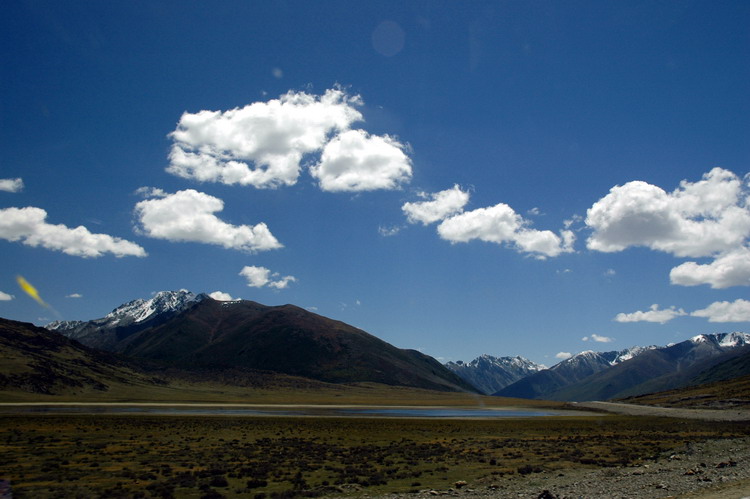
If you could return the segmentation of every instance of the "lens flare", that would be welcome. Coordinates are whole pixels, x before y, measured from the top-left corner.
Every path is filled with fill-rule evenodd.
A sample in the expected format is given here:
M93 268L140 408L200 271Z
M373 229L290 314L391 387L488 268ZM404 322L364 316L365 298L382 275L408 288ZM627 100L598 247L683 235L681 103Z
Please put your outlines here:
M22 290L41 305L44 307L49 308L49 305L44 302L41 298L37 289L31 284L22 276L18 275L16 279L18 283Z

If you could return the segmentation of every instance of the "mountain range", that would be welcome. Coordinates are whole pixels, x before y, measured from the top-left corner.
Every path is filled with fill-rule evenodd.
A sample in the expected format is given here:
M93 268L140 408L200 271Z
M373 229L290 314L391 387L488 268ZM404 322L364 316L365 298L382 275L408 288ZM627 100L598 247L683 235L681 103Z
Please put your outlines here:
M468 363L459 361L443 364L417 351L397 348L360 329L292 305L268 306L247 300L217 301L207 295L183 290L158 292L151 299L137 299L117 307L104 317L88 321L56 321L44 328L26 329L22 335L17 325L1 324L14 335L15 352L0 375L0 383L41 387L59 378L69 384L97 382L96 371L112 379L130 379L126 372L136 372L136 378L144 380L157 369L192 373L199 378L206 373L222 373L223 380L272 374L329 383L372 383L447 391L460 391L518 398L575 401L621 398L687 386L704 379L729 378L749 362L745 360L750 353L750 335L743 333L704 334L666 347L648 346L608 352L585 351L548 368L520 357L481 356ZM49 343L52 351L75 351L79 353L43 360L42 350L28 347ZM79 364L87 368L72 378L65 375L77 372L64 359L83 355ZM45 371L45 362L58 369ZM64 336L69 343L54 342ZM108 367L96 370L97 364ZM141 372L139 366L150 366Z
M293 305L269 306L246 300L217 301L204 294L197 295L186 290L159 292L152 299L132 301L117 308L102 318L89 321L55 322L48 325L49 329L89 346L183 370L200 369L250 369L270 371L332 383L372 382L393 385L440 390L477 392L475 388L431 357L414 350L400 349L357 328L313 313Z
M654 346L629 348L625 350L604 352L584 351L549 368L529 373L493 392L486 391L492 385L476 384L486 393L498 396L537 399L575 401L612 399L683 387L700 382L699 375L707 369L750 352L750 335L738 332L698 335L688 340L663 347ZM448 367L468 381L492 379L495 375L506 376L507 367L495 365L485 360L491 356L483 356L467 364L449 363Z
M546 367L519 356L513 357L496 357L485 354L468 363L461 361L445 363L446 367L470 383L485 394L490 395L497 392L511 384L546 368Z

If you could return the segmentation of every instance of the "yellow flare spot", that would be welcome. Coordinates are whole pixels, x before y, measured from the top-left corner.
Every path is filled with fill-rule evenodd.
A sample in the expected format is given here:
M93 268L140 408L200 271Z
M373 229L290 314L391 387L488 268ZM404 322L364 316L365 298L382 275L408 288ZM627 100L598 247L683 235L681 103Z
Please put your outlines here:
M44 307L49 307L41 298L37 289L24 278L21 275L17 276L17 281L22 290L31 297Z

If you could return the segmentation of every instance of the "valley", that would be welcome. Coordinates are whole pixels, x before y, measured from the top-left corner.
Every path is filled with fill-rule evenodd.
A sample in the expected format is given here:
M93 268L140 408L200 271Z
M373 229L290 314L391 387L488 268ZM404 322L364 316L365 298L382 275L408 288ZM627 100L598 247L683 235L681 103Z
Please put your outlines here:
M634 486L631 497L657 497L710 490L719 483L744 488L748 477L736 472L736 463L750 452L746 340L744 333L704 335L667 347L636 348L621 352L585 352L548 369L517 357L496 358L486 354L473 362L443 364L418 352L399 349L363 331L291 305L271 307L248 301L221 302L182 290L124 304L102 319L52 324L48 329L0 318L0 340L4 361L0 366L0 461L6 463L0 480L9 480L15 497L242 497L265 498L407 494L418 498L444 494L486 497L524 497L573 492L582 497L601 497L606 483L617 483L620 491ZM539 394L559 393L613 379L614 373L628 373L626 378L647 386L671 386L673 391L643 394L617 402L573 403L576 397L547 400ZM669 487L659 488L654 470L674 473ZM708 449L702 459L717 462L688 465L695 448ZM524 396L488 395L498 387ZM661 366L647 380L645 367ZM669 457L684 454L685 466ZM535 387L530 397L519 386ZM669 373L678 368L682 374L679 379Z

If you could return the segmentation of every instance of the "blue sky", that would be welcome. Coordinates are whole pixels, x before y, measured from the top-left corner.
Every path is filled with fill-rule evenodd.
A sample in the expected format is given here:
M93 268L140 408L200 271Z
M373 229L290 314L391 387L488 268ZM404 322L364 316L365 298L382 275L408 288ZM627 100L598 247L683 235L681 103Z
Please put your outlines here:
M2 58L0 194L0 316L42 324L55 319L90 319L103 316L119 304L163 290L186 289L274 304L292 303L358 326L400 347L419 349L442 360L469 360L481 354L520 355L551 366L566 354L679 341L700 333L747 330L750 319L750 219L748 175L750 160L750 5L746 2L372 2L80 2L14 1L5 6L0 33ZM18 274L33 284L51 308L41 307L17 286Z

